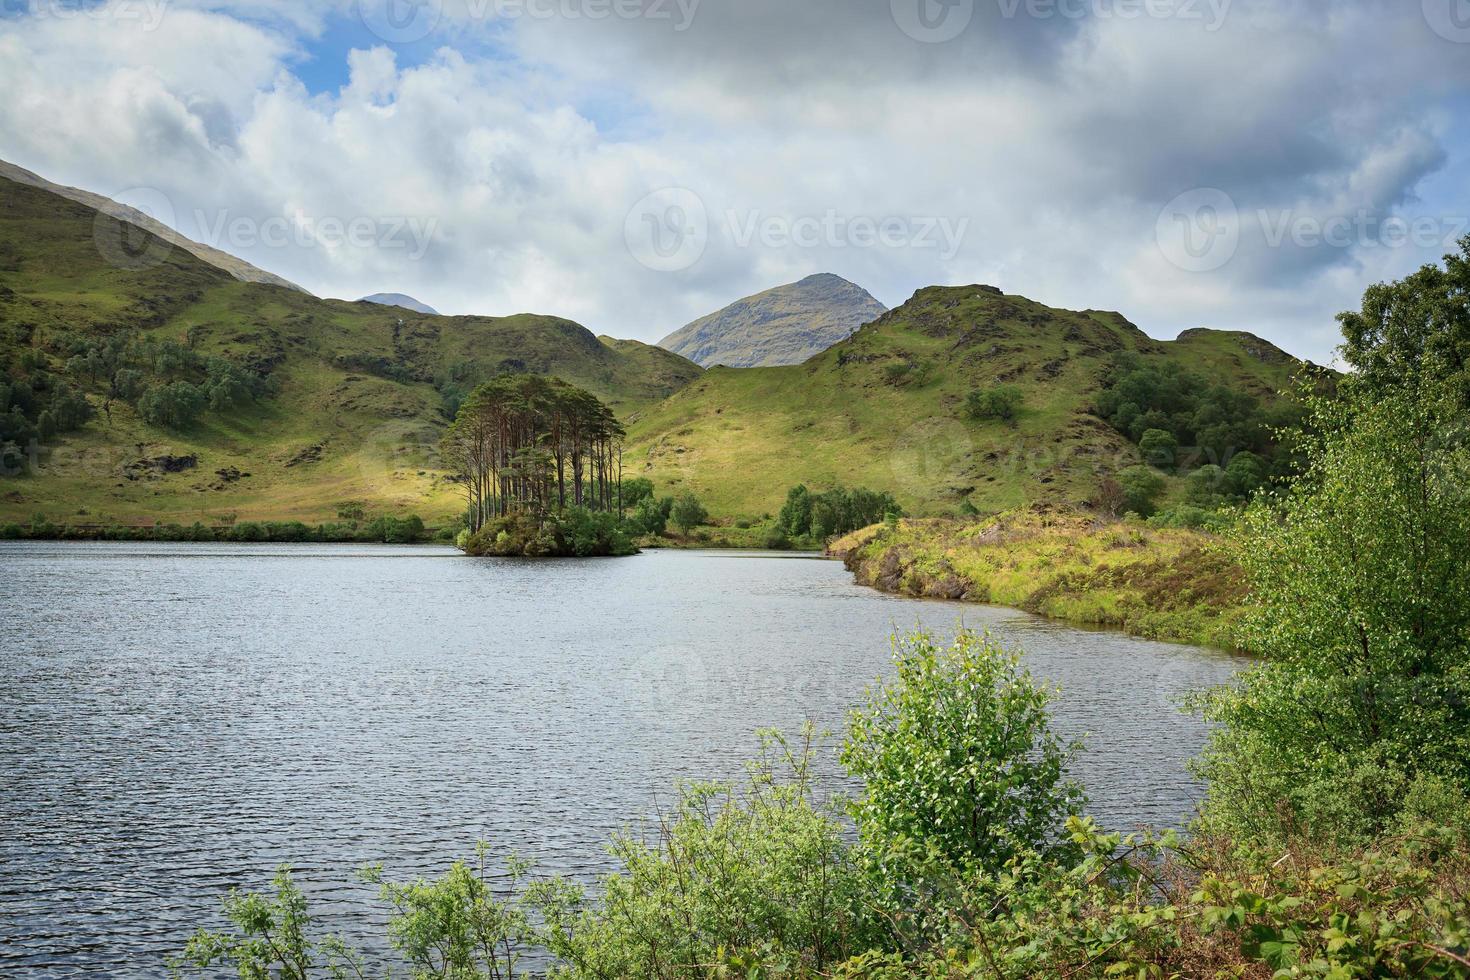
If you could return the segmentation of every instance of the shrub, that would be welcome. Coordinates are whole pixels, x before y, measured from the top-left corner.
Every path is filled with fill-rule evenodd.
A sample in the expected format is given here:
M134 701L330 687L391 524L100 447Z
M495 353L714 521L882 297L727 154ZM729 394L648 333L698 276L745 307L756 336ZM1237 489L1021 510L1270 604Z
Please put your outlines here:
M205 408L206 395L196 386L184 381L176 381L171 383L151 385L138 400L138 412L149 425L180 429L190 427Z
M641 477L621 481L621 505L624 510L636 510L643 501L652 499L654 495L654 486L650 480Z
M1159 429L1150 429L1142 434L1139 444L1139 448L1148 464L1158 469L1169 469L1174 466L1178 449L1178 442L1173 433Z
M673 498L656 499L650 496L639 501L632 519L634 526L643 533L655 536L662 535L666 530L674 503Z
M709 514L697 497L692 492L684 491L674 501L669 514L669 519L686 535L695 528L708 522Z
M540 517L526 513L516 514L490 521L477 532L467 537L461 547L470 556L518 557L561 557L622 556L637 553L622 523L615 514L570 507L564 515Z
M941 649L927 633L917 633L895 645L895 679L870 689L864 704L852 713L841 757L847 770L865 783L852 808L866 847L879 856L915 849L936 856L957 872L996 871L1024 851L1053 852L1059 826L1082 805L1082 790L1063 775L1068 759L1080 746L1065 744L1050 732L1047 708L1050 694L1032 680L1015 655L1004 652L987 637L961 630L950 646Z
M763 547L767 550L779 551L784 550L788 550L792 547L792 543L779 528L772 528L767 533L763 542Z
M1225 482L1232 493L1239 498L1248 498L1259 489L1266 485L1269 474L1268 464L1261 458L1250 452L1239 452L1231 458L1225 470Z
M1023 394L1019 388L1007 385L999 385L987 389L971 391L966 399L966 414L972 419L980 421L997 420L1010 422L1017 418L1024 399Z
M1208 507L1215 505L1229 489L1224 470L1213 464L1207 464L1190 473L1186 479L1186 495L1189 502L1195 506Z
M1454 402L1436 391L1423 391L1317 404L1313 437L1306 441L1307 472L1280 501L1263 495L1248 509L1240 555L1251 585L1251 606L1241 633L1245 645L1267 657L1235 686L1218 691L1199 704L1219 727L1199 768L1210 781L1206 815L1217 825L1242 836L1275 840L1309 834L1321 840L1362 841L1396 821L1406 797L1425 792L1425 780L1457 789L1463 802L1470 793L1470 720L1464 650L1470 647L1470 566L1463 555L1470 530L1470 450L1445 437L1460 417Z
M580 508L570 508L560 520L558 532L567 550L578 557L627 555L634 551L620 518L608 512L595 512Z
M813 802L811 732L796 748L774 734L765 736L763 754L752 764L745 784L703 783L686 786L673 813L660 820L652 841L621 834L610 848L621 869L603 880L600 899L591 902L580 889L565 891L540 907L547 924L547 944L573 977L725 976L720 966L736 968L741 976L753 965L767 962L780 974L806 974L827 969L879 938L864 911L865 880L845 842L840 812ZM702 966L692 972L679 964Z
M1124 507L1127 511L1146 518L1154 513L1156 499L1164 488L1164 481L1159 475L1147 466L1135 466L1124 470L1118 474L1117 480L1122 490Z

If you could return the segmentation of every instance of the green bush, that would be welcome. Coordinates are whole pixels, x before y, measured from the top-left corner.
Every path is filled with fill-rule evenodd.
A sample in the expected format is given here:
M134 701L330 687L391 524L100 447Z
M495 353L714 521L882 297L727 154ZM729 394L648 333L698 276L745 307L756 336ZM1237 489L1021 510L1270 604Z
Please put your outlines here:
M655 499L652 495L639 500L631 521L635 529L644 534L655 536L662 535L666 530L674 503L672 498Z
M1139 442L1139 448L1148 464L1158 469L1167 470L1174 467L1178 450L1178 442L1175 436L1170 432L1159 429L1148 429L1142 436Z
M998 420L1007 422L1016 420L1025 397L1018 387L1006 385L999 385L986 389L970 391L966 401L966 414L972 419L980 421Z
M620 834L609 848L620 869L603 880L595 901L580 889L568 890L541 907L547 926L547 946L565 966L563 975L573 977L720 976L719 964L744 971L764 963L780 973L810 974L823 971L879 938L864 901L866 881L846 842L840 811L814 802L811 780L812 742L809 736L796 747L770 734L744 785L704 782L685 787L675 810L660 820L652 840Z
M1151 516L1155 511L1157 498L1165 486L1163 478L1147 466L1134 466L1126 469L1118 474L1117 480L1122 492L1124 509L1145 518Z
M1207 464L1191 472L1186 479L1186 495L1189 502L1198 507L1208 508L1217 505L1229 491L1229 486L1223 469L1215 464Z
M466 537L461 547L470 556L519 557L567 557L622 556L634 554L636 550L622 521L614 514L569 507L562 516L551 515L541 518L531 514L517 514L489 521L480 531Z
M649 479L639 477L621 481L621 506L625 511L632 510L636 511L643 501L654 499L654 485Z
M709 518L708 512L693 492L685 491L675 498L669 514L669 520L686 535L695 528L705 524Z
M1260 496L1247 513L1241 559L1251 583L1251 607L1241 633L1244 643L1267 658L1235 686L1215 692L1199 705L1219 728L1200 767L1210 784L1206 813L1215 825L1242 836L1275 840L1306 834L1317 840L1364 841L1393 824L1409 794L1423 792L1425 780L1457 788L1463 803L1470 794L1470 681L1465 652L1470 649L1470 564L1464 557L1470 530L1470 450L1445 436L1460 418L1456 404L1440 391L1426 390L1315 404L1314 435L1305 442L1306 473L1283 498Z
M1228 530L1234 525L1234 514L1187 504L1182 504L1159 511L1147 520L1150 527L1201 530L1218 533Z
M179 429L191 427L204 409L207 401L206 394L198 387L185 381L176 381L172 383L151 385L138 400L138 410L144 421L151 425Z
M792 539L810 538L820 542L882 521L890 514L901 516L903 511L891 493L874 491L861 488L847 489L840 486L821 494L814 494L803 484L790 489L776 523L779 530Z
M1066 764L1079 745L1066 745L1050 732L1047 708L1050 694L1032 679L1014 654L1006 653L987 637L961 631L950 646L940 648L929 634L919 632L898 643L894 654L895 678L869 690L865 703L852 713L841 758L848 771L865 785L852 810L865 845L881 857L916 848L960 872L997 871L1023 851L1052 852L1059 844L1058 829L1082 804L1082 790L1064 777Z

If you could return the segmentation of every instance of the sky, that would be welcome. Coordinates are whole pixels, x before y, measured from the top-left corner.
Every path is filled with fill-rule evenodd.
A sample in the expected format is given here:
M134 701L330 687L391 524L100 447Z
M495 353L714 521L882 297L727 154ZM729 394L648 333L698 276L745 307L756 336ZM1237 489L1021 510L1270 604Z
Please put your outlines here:
M1470 0L0 0L0 157L52 179L121 199L199 239L329 297L405 292L447 314L560 314L601 333L650 342L740 297L821 271L842 274L894 307L926 285L985 283L1061 308L1117 310L1160 339L1197 326L1252 331L1301 356L1329 363L1338 340L1335 313L1356 306L1365 287L1437 260L1470 230Z

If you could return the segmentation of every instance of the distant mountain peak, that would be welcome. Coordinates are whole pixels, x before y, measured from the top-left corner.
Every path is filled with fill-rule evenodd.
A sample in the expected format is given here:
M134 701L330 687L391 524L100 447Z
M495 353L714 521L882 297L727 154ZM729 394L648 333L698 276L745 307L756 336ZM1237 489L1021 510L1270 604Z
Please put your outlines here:
M852 335L858 328L884 314L888 310L860 286L832 273L821 273L750 296L692 322L660 341L660 346L704 366L755 367L800 364Z
M428 315L439 315L436 310L406 294L394 293L377 293L360 299L359 302L365 302L380 305L401 307L417 313Z

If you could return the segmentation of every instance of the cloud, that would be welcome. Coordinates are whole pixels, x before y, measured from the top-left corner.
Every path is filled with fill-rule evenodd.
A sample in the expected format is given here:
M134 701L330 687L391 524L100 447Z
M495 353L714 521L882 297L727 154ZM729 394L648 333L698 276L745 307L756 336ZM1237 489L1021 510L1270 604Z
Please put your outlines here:
M650 340L741 295L822 270L841 273L894 305L927 283L985 281L1064 307L1118 309L1159 336L1197 325L1256 330L1290 349L1325 361L1335 338L1332 314L1354 304L1364 285L1437 258L1454 229L1454 204L1421 195L1430 178L1462 159L1468 49L1433 31L1415 3L1233 0L913 0L683 0L447 0L424 40L408 48L369 38L348 56L347 83L330 93L311 93L292 69L357 14L349 1L178 0L153 28L89 18L25 17L8 20L0 44L0 155L52 178L108 193L144 184L168 195L182 229L328 296L405 291L447 312L547 312L572 317L599 331ZM1165 208L1203 188L1223 193L1234 218L1228 256L1180 260L1175 233L1215 234L1217 208L1174 221ZM1399 244L1385 244L1385 221L1399 215L1438 225ZM964 27L941 44L922 39L957 14Z

